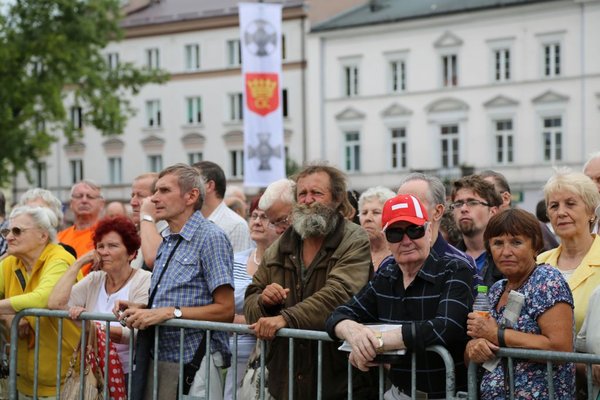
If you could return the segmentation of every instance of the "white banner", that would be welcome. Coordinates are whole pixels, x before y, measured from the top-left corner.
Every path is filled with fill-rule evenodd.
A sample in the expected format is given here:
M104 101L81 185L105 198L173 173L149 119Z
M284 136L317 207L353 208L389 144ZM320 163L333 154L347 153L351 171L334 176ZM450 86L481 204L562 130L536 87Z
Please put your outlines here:
M264 187L275 181L285 177L285 156L283 130L281 74L281 12L282 8L280 4L249 3L240 3L239 7L242 62L242 70L244 85L244 186L255 187Z

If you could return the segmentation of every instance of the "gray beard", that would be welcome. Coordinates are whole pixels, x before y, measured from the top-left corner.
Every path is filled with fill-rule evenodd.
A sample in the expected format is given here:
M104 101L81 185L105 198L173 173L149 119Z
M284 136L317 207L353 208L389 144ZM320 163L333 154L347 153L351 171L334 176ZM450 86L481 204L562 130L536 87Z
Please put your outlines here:
M295 204L293 211L293 229L300 235L302 239L317 237L323 237L332 232L337 224L338 211L324 204L314 202L310 206L302 204Z

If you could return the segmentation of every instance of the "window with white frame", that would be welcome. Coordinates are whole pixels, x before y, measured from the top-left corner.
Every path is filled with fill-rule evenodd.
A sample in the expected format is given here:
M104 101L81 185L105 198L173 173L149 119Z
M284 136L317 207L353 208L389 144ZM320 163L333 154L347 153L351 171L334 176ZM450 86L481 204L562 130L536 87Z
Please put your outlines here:
M544 161L562 161L562 118L559 116L543 117L543 128L542 132L543 140L543 157Z
M109 180L110 184L118 184L122 183L122 157L108 157Z
M197 162L203 161L203 153L201 152L191 152L189 153L188 154L188 164L191 165L192 165Z
M146 64L147 68L152 69L160 69L159 50L158 48L149 48L151 49L146 49Z
M244 150L230 150L230 178L243 178L244 168L243 162L244 154Z
M115 52L111 52L106 55L108 67L109 69L114 70L118 68L119 62L119 54Z
M511 52L509 48L502 48L500 49L496 49L493 51L494 63L494 81L499 82L507 81L511 80Z
M187 124L200 124L202 121L202 100L200 96L195 97L191 97L186 99L187 118L186 119Z
M360 171L360 133L357 131L344 132L344 160L345 170L348 172L356 172Z
M514 159L513 146L514 137L513 126L513 121L510 119L502 119L493 121L495 133L496 153L496 163L501 164L508 164L513 163Z
M69 161L70 171L71 183L74 184L84 179L83 172L83 160L81 159L73 159Z
M553 77L561 75L561 46L560 42L554 42L550 43L543 43L543 73L545 77Z
M78 106L74 106L70 108L71 115L71 119L72 127L77 130L81 130L83 126L82 113L82 108Z
M34 164L35 176L34 175L35 181L34 180L35 187L43 188L47 188L47 166L46 162L41 161L39 162L35 162Z
M195 71L200 69L200 48L198 44L189 44L185 46L185 67L186 71Z
M399 59L389 61L389 74L390 92L394 93L406 91L406 64L405 60Z
M443 168L452 168L459 167L460 162L459 151L459 127L455 124L450 124L440 126L441 142L441 158Z
M151 172L160 172L163 168L163 164L162 155L149 155L147 158L148 166L148 170Z
M396 170L405 169L407 166L407 148L406 129L407 128L403 127L390 128L390 154L391 158L390 163L392 169Z
M243 97L242 93L234 93L228 95L229 117L229 121L239 121L243 120Z
M357 64L349 64L343 66L344 90L344 95L347 97L357 96L359 93L359 68Z
M228 66L237 66L241 65L241 48L239 39L232 40L227 40L227 44Z
M160 100L150 100L146 102L146 118L147 126L150 127L156 128L161 126L161 107Z
M447 54L441 56L442 70L442 83L443 87L453 87L458 85L458 63L456 54Z

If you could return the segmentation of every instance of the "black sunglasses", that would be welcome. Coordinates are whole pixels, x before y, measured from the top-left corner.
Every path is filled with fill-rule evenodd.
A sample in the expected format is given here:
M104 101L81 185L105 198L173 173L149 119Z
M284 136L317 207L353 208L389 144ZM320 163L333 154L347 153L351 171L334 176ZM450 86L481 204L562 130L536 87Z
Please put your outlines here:
M390 228L386 229L385 234L387 241L391 243L396 243L401 242L405 234L411 239L413 240L422 238L425 234L426 225L418 226L420 225L410 225L405 228Z
M4 238L6 239L8 235L12 232L13 236L18 237L25 231L31 228L24 228L14 227L12 228L5 228L1 230L0 231L0 235Z

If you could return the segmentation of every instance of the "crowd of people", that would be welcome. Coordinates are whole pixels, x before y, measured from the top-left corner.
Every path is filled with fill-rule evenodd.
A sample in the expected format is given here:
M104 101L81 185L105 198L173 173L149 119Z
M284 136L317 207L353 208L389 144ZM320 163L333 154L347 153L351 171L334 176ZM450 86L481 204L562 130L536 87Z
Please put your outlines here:
M456 390L467 390L467 362L487 365L480 377L479 399L507 398L507 362L496 360L499 347L600 353L600 239L597 235L600 215L600 153L594 153L580 173L559 169L546 182L536 216L513 205L509 182L500 174L492 170L456 179L448 190L438 177L414 172L399 178L396 191L376 185L360 194L348 189L343 172L327 164L311 164L292 177L274 182L249 202L243 191L227 185L223 169L215 163L175 164L158 173L146 173L133 180L130 203L106 202L100 186L86 179L71 187L69 208L74 224L61 230L63 218L62 202L46 189L34 188L23 194L8 216L0 192L0 318L9 327L16 312L29 308L67 309L69 317L59 330L57 318L24 318L18 323L18 392L22 399L56 396L57 373L65 380L71 355L81 339L81 312L114 313L119 320L110 324L110 350L116 353L125 382L131 382L130 399L151 399L154 384L161 399L177 398L177 392L213 399L232 399L235 386L239 386L258 338L266 343L267 391L272 398L316 399L318 346L321 350L322 399L346 398L349 388L357 399L378 397L378 366L385 363L387 380L385 399L408 399L413 389L430 399L445 399L445 369L440 357L424 350L436 344L447 348L455 362ZM514 367L516 398L575 398L586 382L586 366L572 363L555 364L552 368L553 391L548 386L546 365L538 360L518 359ZM172 318L246 324L253 334L234 337L222 331L211 331L209 344L204 330L185 328L184 352L180 352L180 329L157 325ZM289 382L289 342L276 334L282 328L326 331L335 341L294 340L293 377ZM489 287L490 316L473 312L474 299L481 285ZM412 388L410 355L386 359L380 354L398 350L417 355L416 388ZM513 295L524 297L516 319L507 319ZM594 397L600 390L600 365L592 366ZM179 389L179 362L184 363L184 387ZM350 354L337 350L343 339L351 348ZM40 330L38 347L32 346L36 328ZM237 365L232 365L232 349L237 349ZM130 355L130 337L135 337L134 354ZM36 350L41 361L34 377ZM62 355L61 371L56 371L58 353ZM348 359L353 366L348 383Z

